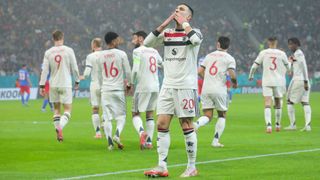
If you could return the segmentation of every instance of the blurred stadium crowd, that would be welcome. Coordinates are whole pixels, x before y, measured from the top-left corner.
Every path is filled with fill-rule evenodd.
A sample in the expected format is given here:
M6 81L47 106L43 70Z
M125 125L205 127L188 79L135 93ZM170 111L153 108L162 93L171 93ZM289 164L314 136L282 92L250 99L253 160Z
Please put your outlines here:
M96 0L74 0L70 1L64 0L8 0L0 2L0 29L1 33L0 40L0 75L7 75L14 74L22 64L27 64L31 73L39 74L44 51L52 46L51 33L54 29L61 29L65 34L65 44L72 47L75 51L81 73L84 67L86 55L90 52L90 40L95 37L102 37L108 31L115 31L124 38L125 42L120 48L126 51L130 58L133 47L131 43L131 34L136 31L143 30L150 32L156 28L174 9L182 1L170 0L110 0L106 1ZM320 35L319 31L320 23L320 3L316 0L303 1L299 0L266 1L262 0L227 0L222 2L217 0L201 0L197 1L184 1L192 6L195 12L191 25L200 29L205 37L198 57L204 56L215 49L215 41L219 35L228 35L232 41L230 52L236 59L238 67L238 73L247 72L258 53L265 45L265 39L271 35L278 36L280 47L289 54L286 43L289 37L296 36L301 40L308 66L310 76L320 72L320 63L318 59L320 55Z

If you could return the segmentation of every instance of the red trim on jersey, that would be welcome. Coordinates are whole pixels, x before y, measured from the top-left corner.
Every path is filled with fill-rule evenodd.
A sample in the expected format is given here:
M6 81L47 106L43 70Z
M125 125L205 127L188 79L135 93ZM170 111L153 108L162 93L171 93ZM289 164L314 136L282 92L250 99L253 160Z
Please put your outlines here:
M164 33L164 36L167 37L183 37L188 35L185 33Z

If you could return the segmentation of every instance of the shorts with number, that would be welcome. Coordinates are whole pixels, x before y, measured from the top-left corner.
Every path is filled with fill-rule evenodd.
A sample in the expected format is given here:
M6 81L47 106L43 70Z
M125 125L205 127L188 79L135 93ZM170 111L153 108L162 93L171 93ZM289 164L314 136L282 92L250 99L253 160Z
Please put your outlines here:
M70 87L60 87L62 88L56 87L50 87L49 95L50 101L51 102L59 102L63 104L72 104L72 88Z
M101 90L100 88L90 87L90 97L91 105L94 107L99 107L101 103Z
M103 115L105 120L110 120L115 119L120 116L126 115L126 102L125 95L124 91L103 91L102 94L101 98L102 102Z
M218 111L227 111L228 109L228 95L226 94L203 94L201 95L202 109L216 109Z
M20 92L22 95L25 91L27 94L30 94L30 87L28 86L20 86Z
M276 98L282 98L283 96L283 90L281 86L263 86L262 88L263 92L263 96L265 97L268 96L272 97L272 96Z
M139 112L154 111L156 107L157 103L158 96L158 92L135 92L132 101L132 112Z
M304 81L300 80L292 80L290 83L288 90L288 94L287 96L288 100L294 103L306 102L310 102L309 101L310 88L307 92L304 88Z
M162 88L159 95L157 106L157 114L159 115L163 114L170 115L175 115L180 118L189 117L194 117L199 115L199 109L197 99L197 93L195 89L178 89L166 88Z

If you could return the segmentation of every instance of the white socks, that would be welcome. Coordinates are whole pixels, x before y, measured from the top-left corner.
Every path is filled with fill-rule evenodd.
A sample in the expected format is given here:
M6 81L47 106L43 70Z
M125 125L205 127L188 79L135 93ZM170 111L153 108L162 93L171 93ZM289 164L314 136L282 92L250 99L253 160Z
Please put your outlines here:
M126 115L121 115L123 116L120 116L116 118L117 125L116 134L114 134L118 137L120 137L120 135L124 127L126 120Z
M200 128L200 127L205 125L209 123L210 119L206 116L201 116L194 125L197 127L195 127L196 129Z
M100 132L100 119L99 114L92 114L92 121L95 132Z
M310 126L311 124L311 113L312 113L310 105L305 105L303 106L304 110L305 122L305 126Z
M58 115L54 115L53 117L54 125L55 129L61 128L60 127L60 116Z
M141 135L141 133L144 132L143 123L141 117L137 115L138 116L134 116L133 119L133 124L135 129L139 135L140 137Z
M289 117L291 127L292 126L296 125L295 124L295 110L293 104L287 104L288 115Z
M169 130L162 129L158 129L158 133L157 148L159 163L158 165L166 169L167 169L167 158L170 145L170 137Z
M267 126L271 126L272 125L271 120L271 108L267 107L269 108L265 108L264 112L265 120Z
M195 133L193 128L189 128L191 129L183 129L184 135L185 137L186 149L188 160L188 168L195 168L196 157L197 153L197 137L196 133Z
M225 128L225 120L226 122L225 118L219 117L216 124L215 128L214 139L213 141L214 143L218 143L221 136Z
M61 116L60 121L60 126L62 130L68 122L71 116L72 115L68 112L63 112L65 113Z
M279 125L280 127L282 114L282 109L281 108L279 109L275 109L275 119L276 125Z
M155 124L154 119L150 119L152 118L146 120L146 131L148 136L147 141L147 143L152 143L152 142L154 131Z
M106 138L108 141L109 145L110 145L112 144L113 146L112 137L112 121L110 120L105 120L104 123L104 130Z

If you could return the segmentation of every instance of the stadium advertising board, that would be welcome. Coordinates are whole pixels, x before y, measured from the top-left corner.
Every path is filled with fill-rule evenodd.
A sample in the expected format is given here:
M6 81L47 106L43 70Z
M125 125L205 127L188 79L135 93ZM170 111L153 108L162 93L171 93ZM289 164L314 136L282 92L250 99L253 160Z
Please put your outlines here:
M3 100L19 100L21 99L20 90L19 88L0 88L0 98L1 102ZM36 99L37 97L38 92L38 88L30 88L30 99Z

